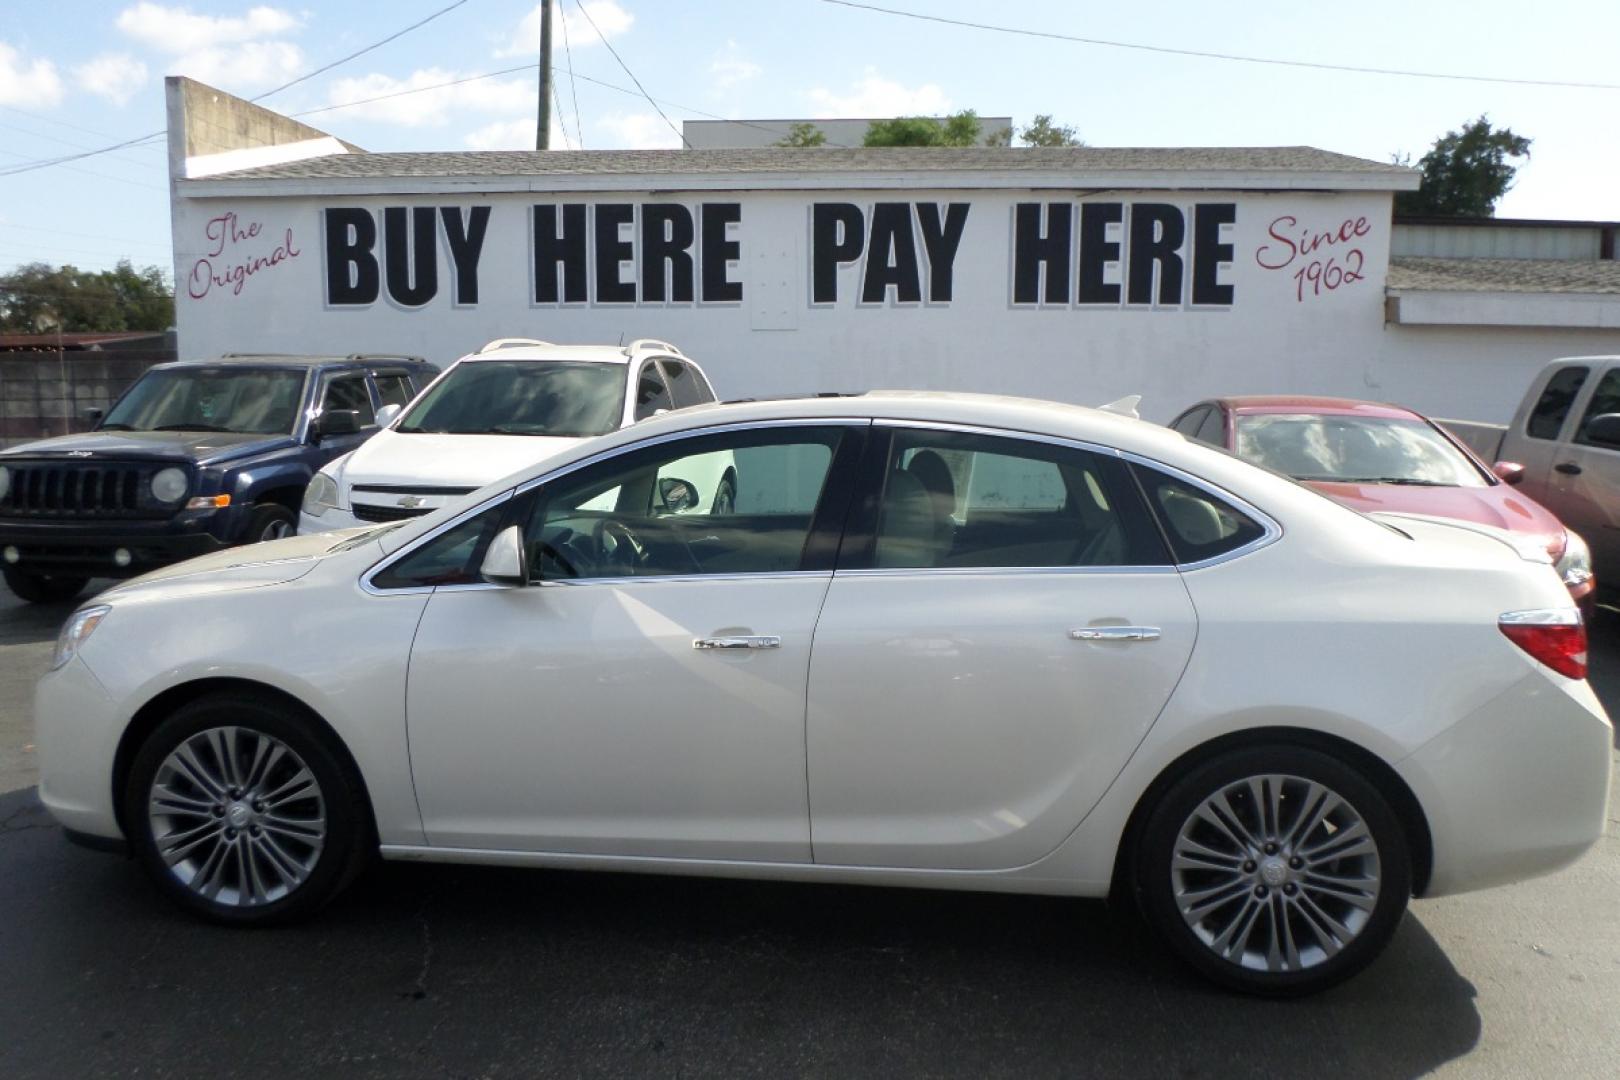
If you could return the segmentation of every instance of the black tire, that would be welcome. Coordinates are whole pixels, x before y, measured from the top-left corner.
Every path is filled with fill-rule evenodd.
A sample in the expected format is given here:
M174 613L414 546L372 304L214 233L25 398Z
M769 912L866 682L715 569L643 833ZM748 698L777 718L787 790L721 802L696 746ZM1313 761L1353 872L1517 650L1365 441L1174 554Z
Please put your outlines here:
M1318 992L1353 976L1376 958L1394 934L1412 891L1409 845L1400 819L1379 787L1346 761L1315 748L1282 744L1231 750L1198 765L1167 789L1148 816L1134 855L1134 885L1141 910L1159 937L1180 957L1206 977L1229 988L1261 996L1294 997ZM1226 838L1263 831L1249 815L1258 802L1235 784L1262 777L1285 777L1272 833L1285 839L1278 855L1265 849L1253 859L1227 854L1219 869L1174 868L1184 826L1202 831L1195 839L1222 853L1240 849ZM1376 869L1376 897L1360 896L1360 908L1318 887L1324 879L1308 863L1296 871L1289 857L1296 848L1324 853L1315 867L1351 880ZM1290 842L1290 828L1316 804L1311 783L1321 785L1348 805ZM1211 823L1193 824L1194 812L1225 790L1239 828L1214 832ZM1188 897L1210 890L1206 903L1223 905L1203 914L1199 931L1190 925L1179 901L1177 873ZM1222 926L1244 925L1244 912L1260 911L1232 959L1217 950ZM1336 860L1335 852L1360 850L1353 817L1359 817L1373 843L1374 868L1363 853ZM1320 912L1355 932L1345 941L1322 922L1314 932L1309 923ZM1273 971L1270 944L1275 940L1284 959ZM1284 947L1293 947L1299 960L1290 967Z
M735 503L737 490L735 474L727 472L722 478L717 488L711 507L711 515L728 515L735 512Z
M43 604L63 603L72 600L82 592L90 579L83 577L44 575L5 567L3 574L6 585L19 598L30 603Z
M374 829L359 775L331 735L310 718L268 695L239 691L206 696L181 707L157 727L138 749L123 794L124 821L135 855L168 898L195 915L219 923L238 926L281 924L308 917L329 902L361 872L375 851ZM217 796L219 805L252 807L252 820L266 824L251 842L247 832L260 826L248 823L228 839L214 898L187 883L184 863L172 871L161 853L148 810L159 774L170 754L193 737L221 728L238 728L257 738L278 741L299 761L280 759L279 772L266 771L262 785ZM311 773L324 819L324 836L317 845L291 840L258 814L257 792L273 799L271 788L288 788L288 770L299 763ZM309 861L302 879L290 885L286 876L275 879L274 861L261 845L265 836L281 837L280 850ZM208 824L206 815L183 810L165 819L166 839ZM268 889L256 899L253 887L244 888L246 867L235 852L259 852L252 864L262 880L286 891L277 897ZM296 815L313 803L303 786L287 813ZM165 772L167 793L186 787L185 776ZM221 831L232 821L231 813L209 811ZM193 783L186 789L193 799L208 798L202 785ZM204 765L219 764L202 747ZM251 749L243 746L240 757L245 762ZM207 863L191 871L200 877Z
M297 523L294 513L285 507L274 503L264 503L255 506L249 516L245 539L246 544L279 539L294 535Z

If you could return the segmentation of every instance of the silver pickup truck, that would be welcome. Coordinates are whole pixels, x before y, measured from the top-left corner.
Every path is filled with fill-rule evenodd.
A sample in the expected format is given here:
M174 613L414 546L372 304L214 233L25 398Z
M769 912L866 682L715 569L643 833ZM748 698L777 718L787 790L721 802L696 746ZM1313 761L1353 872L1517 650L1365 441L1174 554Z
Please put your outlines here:
M1587 540L1599 584L1620 583L1620 355L1563 358L1549 363L1535 379L1508 426L1456 421L1441 421L1487 461L1515 463L1523 468L1516 479L1503 475Z

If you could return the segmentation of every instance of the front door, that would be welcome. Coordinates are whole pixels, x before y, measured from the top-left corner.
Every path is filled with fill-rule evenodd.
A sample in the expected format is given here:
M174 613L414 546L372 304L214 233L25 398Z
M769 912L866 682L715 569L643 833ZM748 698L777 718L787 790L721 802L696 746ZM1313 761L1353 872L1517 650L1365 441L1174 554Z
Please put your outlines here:
M807 736L814 859L826 864L992 870L1029 864L1057 847L1099 799L1166 703L1190 656L1196 629L1195 611L1125 464L1113 455L1016 438L900 427L887 450L875 446L864 483L880 492L866 551L845 549L817 627L811 671ZM852 522L851 537L869 532Z
M526 588L440 585L426 607L413 646L406 698L412 766L426 836L433 845L511 850L800 862L810 859L804 748L805 691L813 628L830 579L832 554L849 489L834 466L862 440L859 427L783 425L684 438L630 451L557 478L512 501L500 521L463 526L465 537L444 536L452 557L417 556L424 579L404 565L398 585L463 574L496 527L522 526L532 583ZM723 513L693 495L700 477L730 471L737 493Z
M1547 504L1565 525L1584 538L1591 549L1594 573L1600 584L1620 577L1620 448L1596 444L1586 436L1586 426L1598 415L1620 413L1620 367L1611 367L1601 373L1578 415L1578 420L1566 430L1565 441L1557 446L1547 478Z

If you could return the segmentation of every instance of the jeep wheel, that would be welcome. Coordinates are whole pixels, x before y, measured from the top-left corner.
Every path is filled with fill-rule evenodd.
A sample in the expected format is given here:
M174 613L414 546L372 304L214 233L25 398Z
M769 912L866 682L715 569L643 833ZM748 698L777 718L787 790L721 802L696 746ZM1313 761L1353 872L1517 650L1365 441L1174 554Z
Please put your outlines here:
M74 599L84 588L89 579L82 577L50 576L9 568L3 570L4 582L16 596L27 602L41 604L61 603Z
M252 543L282 539L293 535L296 529L295 519L291 511L279 504L268 503L255 506L249 520L246 542Z

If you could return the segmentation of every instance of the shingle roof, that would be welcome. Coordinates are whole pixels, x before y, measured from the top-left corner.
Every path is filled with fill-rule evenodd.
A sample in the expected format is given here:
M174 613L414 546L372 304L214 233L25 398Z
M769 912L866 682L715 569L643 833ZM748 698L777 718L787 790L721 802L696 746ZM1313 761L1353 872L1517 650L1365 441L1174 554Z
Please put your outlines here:
M1400 256L1391 258L1387 281L1388 289L1418 291L1595 294L1620 294L1620 260L1555 260L1448 258Z
M506 151L337 154L211 176L208 181L284 179L558 175L562 176L828 172L1071 171L1081 174L1145 171L1327 173L1405 177L1414 175L1411 169L1308 147L1076 148L768 148L712 150L611 150L562 152Z

